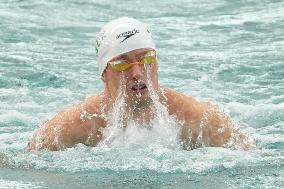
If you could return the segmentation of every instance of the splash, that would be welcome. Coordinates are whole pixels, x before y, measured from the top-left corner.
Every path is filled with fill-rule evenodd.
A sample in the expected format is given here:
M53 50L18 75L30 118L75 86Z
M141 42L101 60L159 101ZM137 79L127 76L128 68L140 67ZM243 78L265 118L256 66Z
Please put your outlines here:
M120 85L119 92L115 102L114 103L112 110L109 114L105 116L107 120L107 126L105 129L101 129L101 131L104 137L103 138L99 145L103 146L107 146L113 142L117 136L120 136L123 132L124 127L123 120L124 122L123 117L124 117L123 113L125 110L125 92L126 86L124 85ZM124 77L119 78L121 79L122 83L125 83L125 81Z
M101 130L103 137L102 141L100 142L99 146L116 147L131 147L135 146L146 147L150 145L161 145L164 147L175 148L179 148L179 142L178 138L180 127L180 125L177 120L173 116L169 115L166 105L160 102L159 97L153 86L150 75L150 71L149 67L145 65L146 72L147 76L147 83L146 83L152 103L150 107L149 106L149 111L153 111L153 118L148 122L141 122L136 119L131 112L128 112L127 119L125 119L125 114L127 106L125 102L126 94L126 86L122 84L125 83L125 79L122 75L120 79L122 83L119 89L119 94L114 103L112 111L107 115L107 127Z

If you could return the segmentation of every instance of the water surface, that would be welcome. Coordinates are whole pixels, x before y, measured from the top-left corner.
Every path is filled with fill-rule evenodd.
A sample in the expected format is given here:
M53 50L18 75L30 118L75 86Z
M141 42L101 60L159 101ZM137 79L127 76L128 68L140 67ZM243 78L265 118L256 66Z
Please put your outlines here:
M284 16L284 2L275 0L240 0L230 1L224 0L154 1L148 2L136 0L132 1L96 0L1 0L0 5L0 160L0 188L284 188L284 183ZM150 25L158 50L160 83L165 87L169 87L202 100L216 103L257 140L257 149L248 152L218 148L202 148L190 151L169 147L166 140L145 144L111 148L101 147L91 148L80 144L73 148L57 152L44 151L27 153L23 150L39 125L67 107L80 102L88 96L97 93L103 89L96 63L95 50L95 35L106 22L121 16L134 17Z

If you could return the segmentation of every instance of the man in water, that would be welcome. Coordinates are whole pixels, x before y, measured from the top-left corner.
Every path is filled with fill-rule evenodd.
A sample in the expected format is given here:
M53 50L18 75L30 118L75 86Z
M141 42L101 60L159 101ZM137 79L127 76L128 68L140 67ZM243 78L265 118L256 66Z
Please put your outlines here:
M105 85L105 89L101 94L89 97L79 104L65 110L43 125L34 135L32 140L28 145L27 150L39 150L43 149L58 150L68 148L80 143L91 146L95 146L104 138L102 130L109 126L110 112L114 111L116 105L120 98L124 98L123 105L123 110L118 113L122 116L121 127L126 128L130 119L142 125L146 125L157 116L157 109L154 102L156 101L166 107L167 113L176 119L180 124L179 140L185 149L192 149L203 146L222 147L234 147L246 150L253 148L255 145L254 141L246 134L236 127L228 116L221 112L212 104L205 102L200 102L193 98L177 92L171 89L165 88L160 86L158 80L158 65L155 45L148 29L144 24L137 20L130 18L120 18L110 22L104 26L97 36L96 47L98 58L98 65L101 78Z

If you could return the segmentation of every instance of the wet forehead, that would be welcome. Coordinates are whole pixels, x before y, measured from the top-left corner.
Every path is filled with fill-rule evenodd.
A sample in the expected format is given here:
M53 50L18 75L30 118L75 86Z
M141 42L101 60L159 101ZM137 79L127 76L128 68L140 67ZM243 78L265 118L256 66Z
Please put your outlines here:
M138 49L125 53L124 53L113 58L112 59L112 60L125 59L130 59L139 57L144 55L149 51L154 49L146 48L141 48L143 49Z

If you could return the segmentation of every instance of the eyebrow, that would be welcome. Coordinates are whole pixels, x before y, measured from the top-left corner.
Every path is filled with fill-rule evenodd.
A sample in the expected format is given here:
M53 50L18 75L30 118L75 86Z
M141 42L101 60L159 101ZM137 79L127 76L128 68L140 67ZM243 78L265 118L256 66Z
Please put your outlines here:
M117 59L115 60L120 59L128 59L128 56L125 54L121 54L123 55L120 55L114 59Z
M121 54L123 55L120 55L114 58L113 60L120 60L118 59L128 60L129 58L130 57L126 54ZM139 58L144 55L148 52L150 51L143 51L141 52L137 55L134 57L139 57Z

